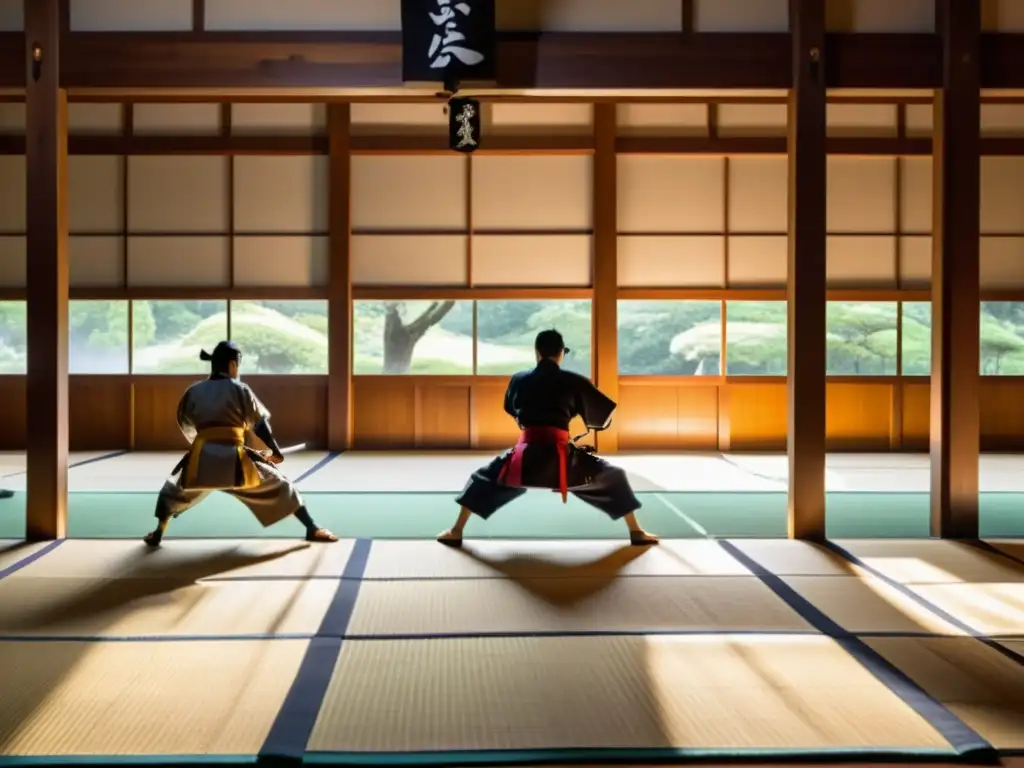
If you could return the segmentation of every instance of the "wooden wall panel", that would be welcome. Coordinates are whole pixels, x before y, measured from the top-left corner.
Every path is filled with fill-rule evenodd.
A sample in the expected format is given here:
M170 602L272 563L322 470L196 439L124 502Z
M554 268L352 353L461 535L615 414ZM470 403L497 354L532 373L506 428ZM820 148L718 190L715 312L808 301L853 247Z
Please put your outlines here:
M503 380L479 379L473 383L471 403L473 428L473 446L482 450L501 450L514 444L518 437L518 429L514 421L504 410L503 405L507 382Z
M26 394L27 380L25 375L1 375L0 380L0 402L4 402L3 427L0 431L0 450L9 451L21 451L25 449L26 441Z
M276 438L282 447L306 442L310 448L323 449L327 444L327 378L323 376L289 376L249 375L245 380L271 413L272 427Z
M715 450L718 444L718 391L716 386L691 386L687 385L632 383L626 379L621 381L617 422L619 426L619 447L625 451L666 450Z
M889 382L853 383L832 383L827 384L826 415L827 450L889 451L892 419L893 384Z
M786 447L787 425L787 392L785 383L744 383L724 386L721 398L722 422L728 433L729 451L784 451Z
M132 415L132 385L128 376L91 376L70 376L69 381L69 448L73 451L107 450L126 449L131 445ZM173 420L174 416L173 410L168 416Z
M134 449L141 451L185 450L188 446L176 423L177 406L185 389L197 380L199 376L148 376L134 378L133 416L135 433Z
M460 385L442 386L433 386L425 382L417 385L415 391L415 440L417 449L436 449L465 450L471 447L470 413L471 405L471 388L468 381Z
M928 451L929 447L930 419L930 385L926 382L920 383L903 381L901 385L903 389L902 416L902 436L901 449L905 451Z
M381 449L410 450L416 448L416 380L410 377L359 376L353 378L353 403L354 425L353 447L357 450L377 450Z
M996 451L1024 450L1024 409L1020 406L1024 394L1024 380L1017 378L986 377L981 379L980 416L981 450Z

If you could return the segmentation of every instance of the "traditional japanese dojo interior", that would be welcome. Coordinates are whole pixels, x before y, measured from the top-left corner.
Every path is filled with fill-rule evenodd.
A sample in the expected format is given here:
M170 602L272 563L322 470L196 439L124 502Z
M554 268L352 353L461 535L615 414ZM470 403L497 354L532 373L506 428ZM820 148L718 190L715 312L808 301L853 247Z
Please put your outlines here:
M0 0L0 488L11 492L0 500L0 765L492 765L623 762L1014 763L1024 752L1024 8L1021 0L299 0ZM462 550L438 545L469 474L517 441L518 427L502 408L509 375L535 364L534 336L551 327L565 335L568 366L619 403L610 427L584 440L626 471L660 547L630 547L625 528L575 498L535 489L487 521L471 520ZM159 489L188 446L175 421L181 393L210 372L198 354L226 338L243 348L242 378L268 407L279 443L299 447L281 466L337 544L307 544L294 520L264 528L236 499L216 493L172 523L160 549L145 546ZM460 81L413 44L410 29L490 19L462 42L480 48L489 76ZM456 145L451 85L479 109L475 152Z

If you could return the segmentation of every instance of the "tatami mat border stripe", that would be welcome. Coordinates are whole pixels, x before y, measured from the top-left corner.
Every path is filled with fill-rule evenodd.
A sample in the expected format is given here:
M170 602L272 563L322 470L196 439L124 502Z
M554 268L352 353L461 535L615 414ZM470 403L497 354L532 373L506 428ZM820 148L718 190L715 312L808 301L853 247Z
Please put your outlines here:
M367 539L356 539L343 574L334 597L323 618L317 636L311 640L297 675L259 752L260 759L279 759L301 761L314 728L340 653L343 639L354 609L369 557L372 541Z
M961 754L994 757L998 753L991 744L938 700L929 694L909 677L857 637L836 637L836 642L871 674L927 722ZM729 542L720 540L719 545L747 568L781 599L806 621L828 635L835 636L843 630L837 623L786 583L782 578L767 569L751 556Z
M118 450L109 453L70 463L67 467L70 469L114 458L128 454L130 450ZM22 470L10 473L0 476L0 479L5 478L15 477L26 474L27 470Z
M36 551L30 554L4 569L0 571L0 580L5 578L20 570L38 560L61 545L67 539L60 539L50 542Z
M48 756L0 756L0 768L20 766L112 766L145 766L149 768L172 768L183 765L192 768L231 766L252 766L258 764L258 757L254 755L202 755L62 755Z
M1013 564L1018 567L1024 567L1024 560L991 544L990 542L981 539L977 540L964 540L957 543L959 543L988 554L994 555Z
M979 632L969 625L913 591L870 565L834 541L827 540L821 543L826 549L864 570L949 624L959 629L966 634L976 639L1015 663L1024 666L1024 656Z
M299 483L323 469L341 454L337 450L329 453L315 464L300 475L292 479L292 483Z
M668 764L741 764L750 765L775 764L835 764L855 762L876 764L897 763L946 763L998 765L999 759L973 760L949 750L912 749L905 750L807 749L778 750L772 749L741 749L631 748L627 749L567 748L561 749L380 753L308 752L303 763L311 765L380 766L486 766L580 764L658 764L660 760Z

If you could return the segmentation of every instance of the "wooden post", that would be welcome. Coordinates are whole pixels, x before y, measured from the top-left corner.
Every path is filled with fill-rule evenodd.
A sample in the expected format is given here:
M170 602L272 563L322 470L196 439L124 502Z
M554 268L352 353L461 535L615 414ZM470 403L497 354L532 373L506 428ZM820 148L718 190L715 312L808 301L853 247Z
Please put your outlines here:
M826 374L826 196L827 188L825 52L825 0L790 0L793 82L789 97L788 142L789 172L788 329L788 446L789 474L788 531L790 538L817 539L825 538Z
M931 494L931 535L953 538L977 538L979 527L979 504L980 402L980 40L981 12L978 0L936 0L936 20L943 43L943 88L935 94L933 156L932 359L930 438Z
M593 158L593 336L593 374L596 385L610 398L618 402L619 395L617 302L617 238L617 166L616 143L617 124L616 105L612 103L599 103L594 106L595 152ZM596 443L603 453L615 453L618 449L618 429L614 418L611 427L598 435Z
M353 366L352 343L352 319L353 313L350 250L351 220L350 197L350 104L328 104L329 157L329 323L328 448L336 452L351 449L353 420L352 399L352 372Z
M59 83L61 13L59 0L32 0L25 4L27 223L27 309L28 333L27 398L27 539L50 540L65 537L67 528L68 412L68 288L66 182L67 157L66 96Z

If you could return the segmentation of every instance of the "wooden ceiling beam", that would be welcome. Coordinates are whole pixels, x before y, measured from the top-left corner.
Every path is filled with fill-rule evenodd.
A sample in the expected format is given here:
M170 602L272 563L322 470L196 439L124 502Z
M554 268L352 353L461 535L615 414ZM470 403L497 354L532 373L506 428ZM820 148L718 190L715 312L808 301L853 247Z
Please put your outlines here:
M282 33L252 32L111 33L68 33L62 43L62 88L216 89L397 87L401 85L401 36L392 32ZM578 89L601 88L642 89L777 89L791 86L788 33L694 33L501 33L498 48L498 87L513 89ZM941 85L941 41L937 34L828 34L827 86L831 88L892 89L935 88ZM1024 34L989 34L983 36L981 48L982 86L988 88L1024 88ZM23 35L3 32L0 36L0 89L24 86Z

